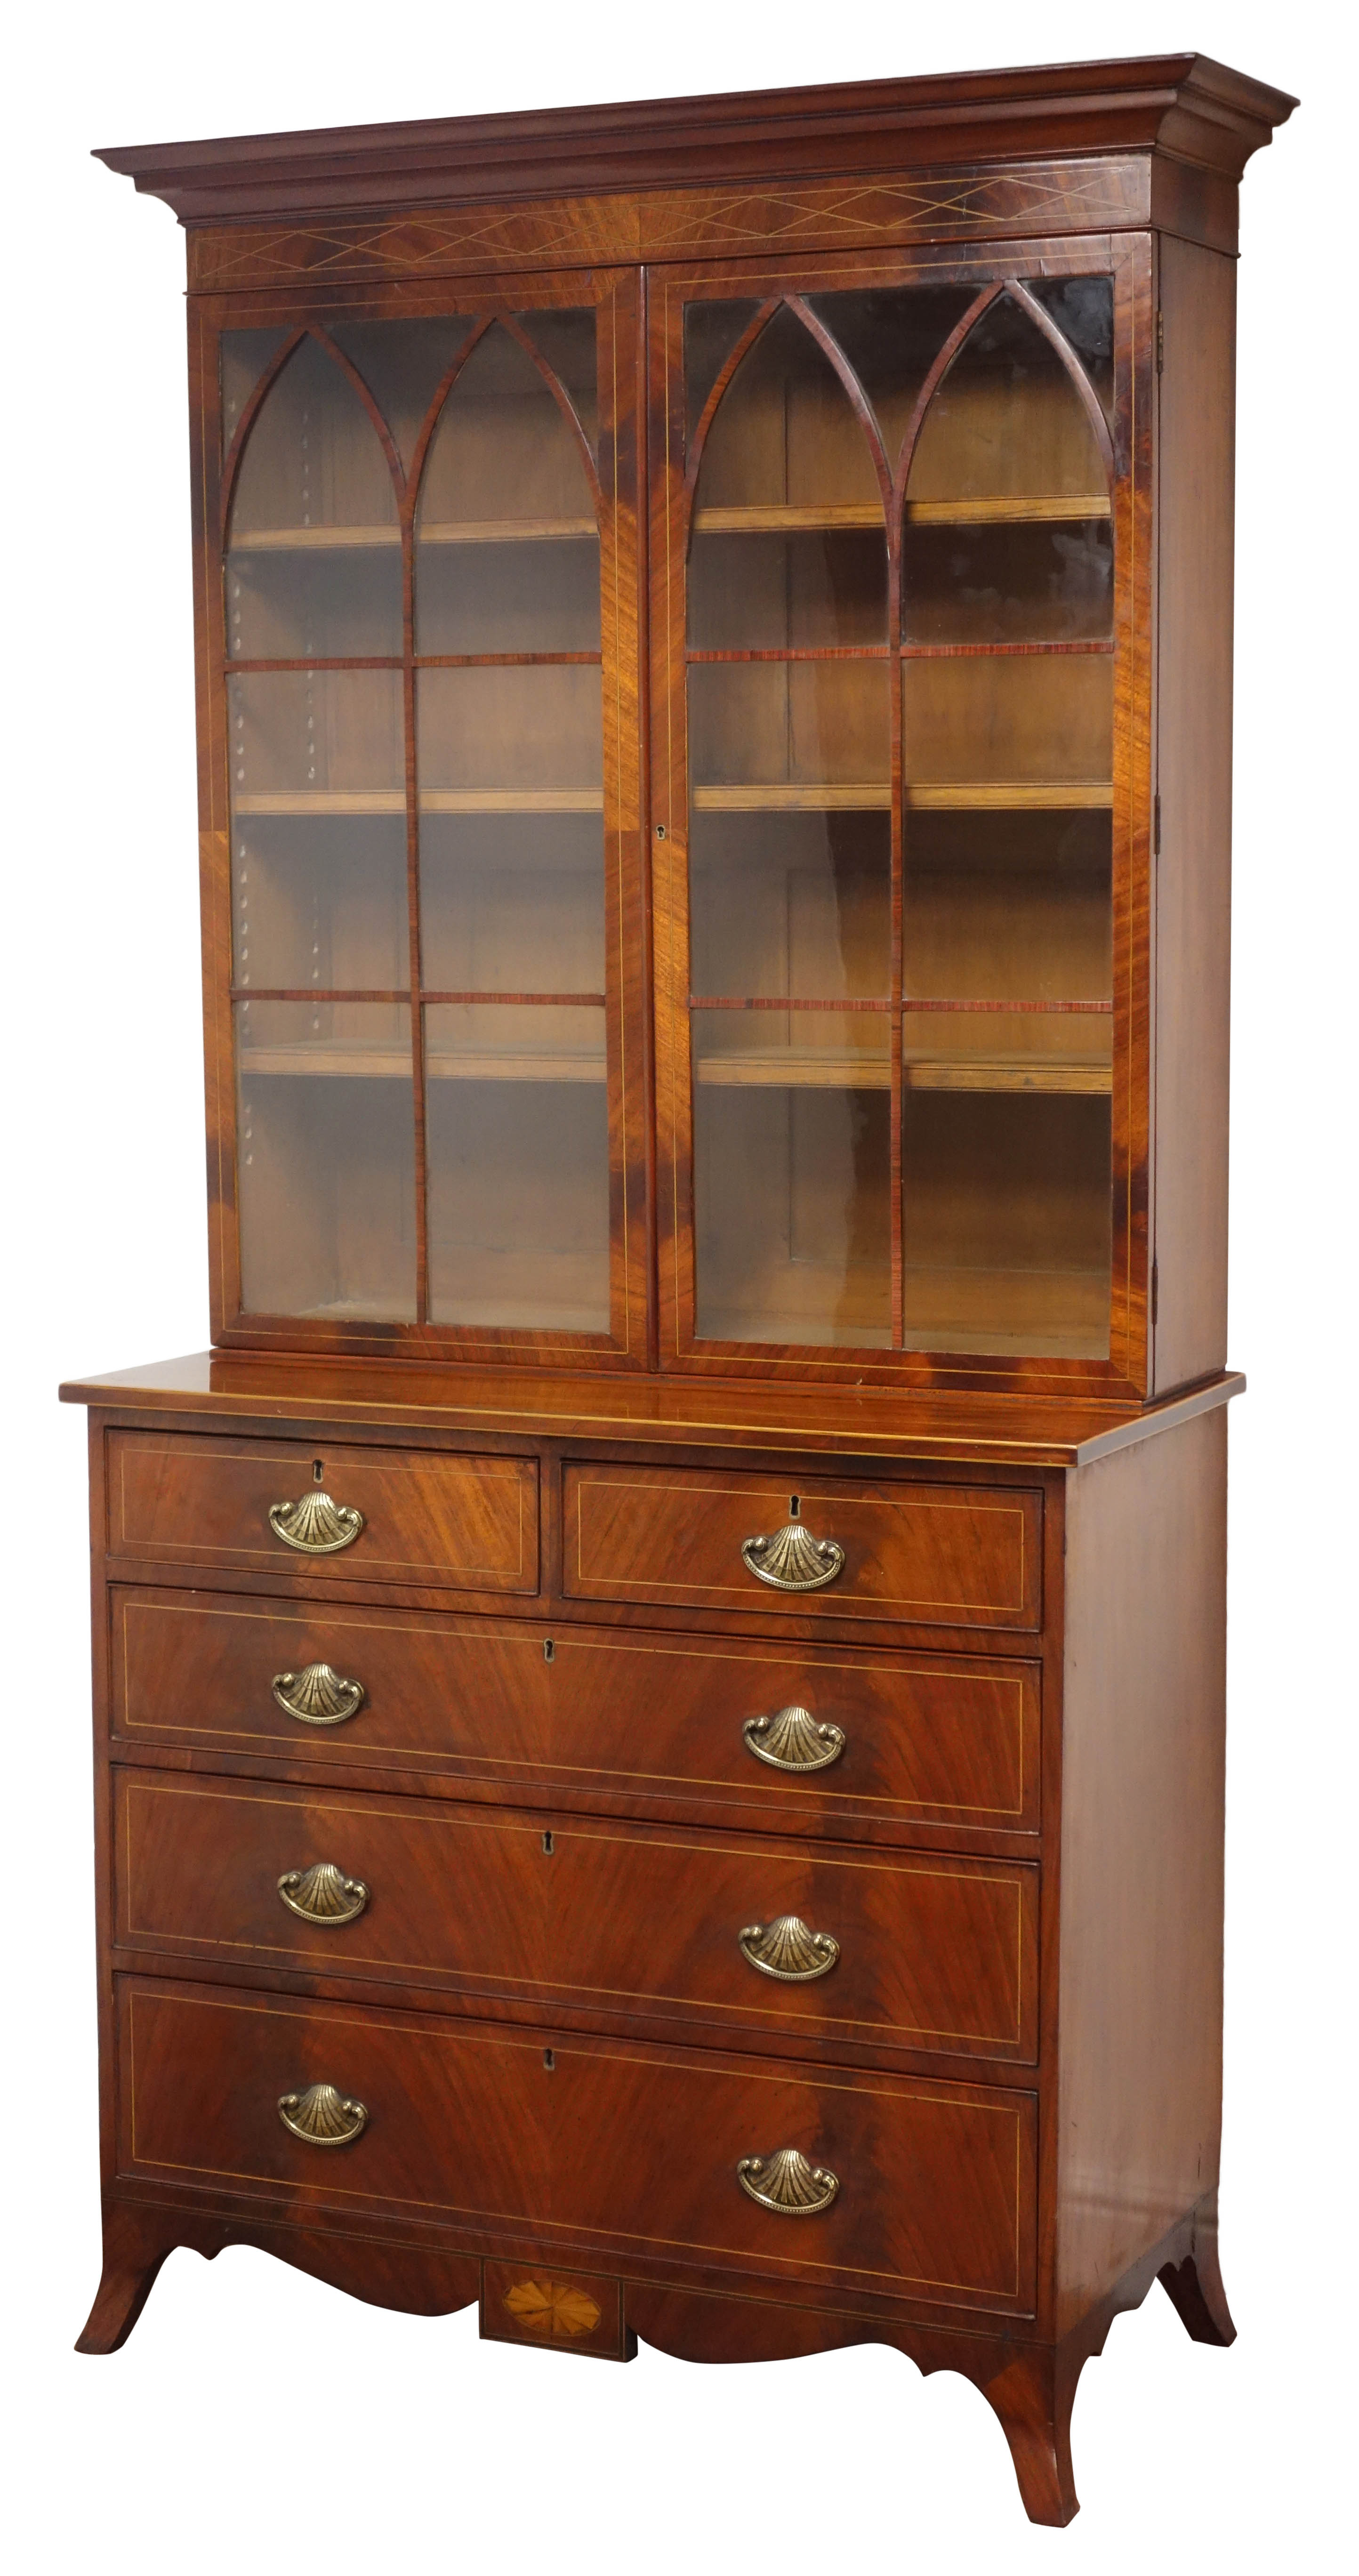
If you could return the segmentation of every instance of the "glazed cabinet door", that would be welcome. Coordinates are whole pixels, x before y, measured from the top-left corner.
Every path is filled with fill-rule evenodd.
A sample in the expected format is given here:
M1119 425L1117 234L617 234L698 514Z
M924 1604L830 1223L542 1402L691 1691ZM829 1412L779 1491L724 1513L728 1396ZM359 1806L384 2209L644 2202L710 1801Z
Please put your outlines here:
M1133 539L1135 323L1149 273L1147 250L1101 241L1031 252L760 272L734 267L653 281L653 654L662 1354L666 1365L1110 1377L1138 1365L1145 1163L1145 899L1138 910L1137 825L1145 805L1146 565Z
M304 307L219 298L195 312L202 480L200 628L218 1323L224 1339L384 1346L402 1338L561 1355L646 1354L637 777L636 280L606 272L457 291L309 299Z

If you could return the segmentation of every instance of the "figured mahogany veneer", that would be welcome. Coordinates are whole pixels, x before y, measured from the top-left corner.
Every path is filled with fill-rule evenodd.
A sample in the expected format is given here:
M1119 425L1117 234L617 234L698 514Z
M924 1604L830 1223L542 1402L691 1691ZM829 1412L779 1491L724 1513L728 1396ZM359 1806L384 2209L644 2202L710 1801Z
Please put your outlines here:
M815 1477L798 1490L753 1475L670 1471L656 1476L620 1466L568 1467L564 1495L564 1588L569 1596L756 1611L767 1620L779 1607L816 1615L1031 1630L1038 1626L1041 1602L1041 1504L1038 1495L868 1484ZM793 1517L795 1501L813 1538L832 1538L844 1549L845 1565L832 1582L813 1592L782 1593L761 1582L742 1560L743 1541L776 1531Z
M711 1834L597 1824L281 1787L187 1785L165 1774L119 1773L114 1845L118 1940L127 1950L210 1955L229 1965L306 1967L333 1978L434 1985L610 2015L701 2021L715 2038L762 2026L793 2047L813 2038L1032 2062L1036 2054L1038 1880L1034 1868L941 1858L833 1857L825 1846L715 1840ZM791 1916L840 1945L834 1967L808 1983L782 1982L748 1963L738 1943L741 1930ZM281 1898L278 1879L328 1861L369 1891L361 1914L342 1923L305 1923Z
M127 2076L119 2136L118 2171L128 2181L237 2184L278 2202L392 2212L449 2226L487 2251L514 2226L568 2250L684 2252L761 2277L887 2290L947 2306L1026 2314L1033 2306L1036 2106L1032 2095L874 2076L815 2077L788 2065L505 2031L379 2010L319 2006L120 1979L120 2043ZM789 2145L837 2175L841 2190L820 2219L795 2221L760 2210L739 2187L737 2163ZM353 2146L323 2149L299 2143L279 2120L278 2097L328 2082L367 2109L367 2125Z
M888 1840L924 1827L971 1836L1034 1831L1039 1816L1039 1673L1034 1663L781 1648L775 1643L600 1631L568 1623L489 1623L333 1602L318 1606L120 1584L109 1589L112 1723L132 1759L149 1746L296 1762L324 1771L453 1773L460 1779L541 1780L561 1796L601 1792L739 1810L741 1823L779 1832L795 1823L835 1832L870 1826ZM794 1704L845 1737L836 1761L816 1774L779 1771L749 1751L744 1726ZM306 1725L284 1712L270 1686L275 1675L323 1661L364 1688L357 1714L335 1726Z
M535 1592L538 1588L537 1463L527 1460L385 1453L362 1447L330 1446L323 1456L289 1441L244 1444L207 1440L165 1440L154 1433L128 1433L116 1440L110 1464L108 1544L112 1553L130 1558L359 1580L412 1581L478 1591ZM324 1486L335 1503L361 1511L364 1525L353 1542L334 1554L300 1554L270 1528L270 1507L303 1499Z

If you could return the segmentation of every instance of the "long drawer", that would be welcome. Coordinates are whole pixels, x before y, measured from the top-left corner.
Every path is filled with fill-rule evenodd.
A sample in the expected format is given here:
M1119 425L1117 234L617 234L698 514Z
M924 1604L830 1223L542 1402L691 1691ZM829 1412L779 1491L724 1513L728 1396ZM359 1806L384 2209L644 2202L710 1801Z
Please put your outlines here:
M119 1940L137 1949L166 1949L265 1966L296 1965L349 1977L441 1984L607 2013L702 2021L722 2033L746 2028L1031 2062L1037 2051L1037 1868L1027 1864L871 1854L830 1856L824 1848L531 1815L255 1784L196 1783L127 1771L118 1773L115 1872Z
M400 2211L490 2247L516 2234L549 2245L643 2253L718 2274L731 2265L769 2277L861 2286L954 2306L1024 2314L1033 2310L1036 2102L1031 2094L882 2075L815 2075L785 2064L458 2023L364 2006L326 2006L120 1978L119 2172L125 2179L273 2194L295 2204Z
M584 1462L564 1470L563 1587L569 1597L758 1613L767 1621L782 1611L836 1618L1035 1631L1041 1622L1041 1494L1022 1490L830 1478L809 1478L796 1491L770 1477L740 1471L664 1469Z
M742 1823L773 1829L861 1816L904 1829L921 1822L976 1831L1032 1831L1038 1824L1039 1687L1035 1665L663 1637L338 1605L304 1606L188 1590L115 1586L110 1593L112 1722L129 1749L152 1743L384 1768L446 1767L470 1775L740 1807Z
M125 1430L109 1435L107 1544L115 1556L275 1573L343 1574L346 1580L445 1586L474 1591L533 1593L539 1589L538 1460L338 1445L323 1448L281 1439L247 1440Z

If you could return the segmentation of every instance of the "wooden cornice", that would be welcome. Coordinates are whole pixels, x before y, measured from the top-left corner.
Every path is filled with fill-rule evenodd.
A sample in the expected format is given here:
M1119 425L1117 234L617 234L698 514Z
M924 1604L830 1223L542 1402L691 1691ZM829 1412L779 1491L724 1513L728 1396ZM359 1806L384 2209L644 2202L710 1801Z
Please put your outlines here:
M536 198L762 184L966 165L1154 152L1233 183L1298 102L1196 53L1125 60L224 139L105 149L94 157L170 205L185 224L299 218Z

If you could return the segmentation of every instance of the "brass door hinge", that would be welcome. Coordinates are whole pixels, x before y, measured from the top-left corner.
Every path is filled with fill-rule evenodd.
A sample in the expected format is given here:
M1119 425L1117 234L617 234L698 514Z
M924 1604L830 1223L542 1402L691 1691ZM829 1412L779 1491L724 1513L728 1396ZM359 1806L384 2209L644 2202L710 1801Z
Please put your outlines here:
M1153 825L1153 854L1159 858L1161 850L1162 827L1161 822L1161 797L1158 791L1154 798Z
M1150 1319L1154 1330L1158 1320L1159 1294L1159 1267L1157 1259L1153 1259L1150 1282Z
M1158 307L1156 314L1155 328L1156 370L1158 375L1163 372L1164 358L1164 318L1162 309Z

